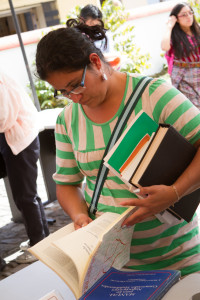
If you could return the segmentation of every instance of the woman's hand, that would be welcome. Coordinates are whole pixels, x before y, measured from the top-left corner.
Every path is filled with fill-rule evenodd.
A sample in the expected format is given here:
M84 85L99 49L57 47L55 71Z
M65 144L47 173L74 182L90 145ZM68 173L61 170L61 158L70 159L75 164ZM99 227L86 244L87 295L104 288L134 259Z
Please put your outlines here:
M155 186L145 187L141 187L139 193L136 193L140 196L145 198L141 199L133 199L121 202L120 204L124 206L136 206L139 208L123 222L122 226L131 226L142 221L147 218L158 213L159 213L175 203L178 199L176 194L172 186L160 185L153 185Z
M167 21L166 24L166 30L162 39L161 44L161 49L166 52L166 51L170 50L171 44L171 35L173 28L175 25L177 21L177 18L174 16L170 16Z
M75 230L79 229L87 225L91 222L92 222L92 219L87 215L83 213L81 213L77 215L74 220L74 224Z
M177 21L177 18L173 15L169 17L167 22L167 26L171 28L173 28L175 25Z

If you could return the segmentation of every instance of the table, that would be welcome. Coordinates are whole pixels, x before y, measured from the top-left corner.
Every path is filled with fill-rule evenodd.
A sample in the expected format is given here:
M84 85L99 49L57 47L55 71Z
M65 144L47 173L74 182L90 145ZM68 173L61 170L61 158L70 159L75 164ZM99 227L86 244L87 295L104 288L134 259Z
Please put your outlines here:
M0 300L38 300L43 297L47 294L54 290L58 291L63 298L63 300L76 300L72 292L60 277L54 272L40 261L36 261L38 262L33 263L27 267L4 279L0 281Z
M5 279L0 281L0 300L38 300L46 295L52 291L55 290L62 296L63 300L75 300L75 297L69 288L59 276L49 268L41 262L37 261L12 275ZM200 274L192 274L187 276L172 287L168 292L161 300L191 300L193 295L200 292Z

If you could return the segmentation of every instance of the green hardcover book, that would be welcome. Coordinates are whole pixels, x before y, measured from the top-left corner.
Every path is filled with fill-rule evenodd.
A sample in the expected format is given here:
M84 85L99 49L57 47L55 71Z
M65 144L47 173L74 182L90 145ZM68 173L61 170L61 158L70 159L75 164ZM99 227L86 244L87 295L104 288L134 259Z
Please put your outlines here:
M148 116L145 112L141 111L141 112L137 114L137 115L131 123L126 129L120 138L109 153L107 155L104 159L106 167L107 166L113 170L115 174L118 173L119 176L121 174L120 170L123 165L131 155L135 148L144 137L147 133L150 137L157 130L158 126L158 124Z

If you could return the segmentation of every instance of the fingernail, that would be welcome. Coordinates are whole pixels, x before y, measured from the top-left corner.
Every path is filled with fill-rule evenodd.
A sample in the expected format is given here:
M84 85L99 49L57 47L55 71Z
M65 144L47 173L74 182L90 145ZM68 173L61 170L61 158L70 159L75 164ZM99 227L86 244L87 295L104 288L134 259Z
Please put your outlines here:
M138 189L133 190L133 193L139 193L140 191L139 187Z
M87 225L85 222L84 225L83 223L81 227L83 227Z
M122 228L123 229L127 228L127 225L123 225Z

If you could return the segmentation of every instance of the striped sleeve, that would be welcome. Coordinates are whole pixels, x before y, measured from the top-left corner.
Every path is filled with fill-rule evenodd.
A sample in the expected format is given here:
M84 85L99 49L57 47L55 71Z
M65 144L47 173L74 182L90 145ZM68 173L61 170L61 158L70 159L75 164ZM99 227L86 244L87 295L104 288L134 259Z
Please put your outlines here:
M149 92L150 102L152 106L153 115L153 119L158 123L167 123L172 125L188 140L193 144L200 139L200 113L198 109L193 105L191 101L184 96L184 95L171 85L161 79L157 79L150 85Z
M82 182L84 178L83 174L80 171L77 165L77 163L75 159L71 141L67 133L66 127L65 124L65 117L64 110L63 110L57 119L55 131L56 149L56 172L53 176L54 181L58 184L65 185L66 184L74 185L78 184Z

